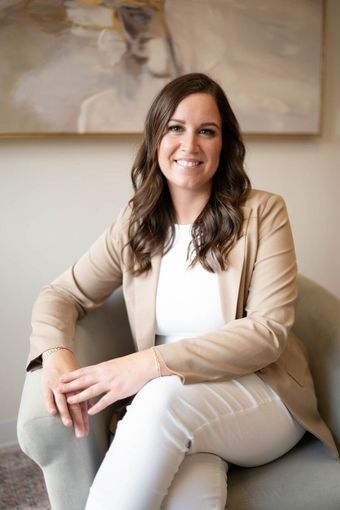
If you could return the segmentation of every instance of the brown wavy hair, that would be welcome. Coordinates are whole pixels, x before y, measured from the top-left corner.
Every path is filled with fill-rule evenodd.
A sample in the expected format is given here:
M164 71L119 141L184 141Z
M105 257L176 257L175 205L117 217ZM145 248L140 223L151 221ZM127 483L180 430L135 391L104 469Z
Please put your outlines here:
M250 181L244 169L245 148L242 139L238 122L222 88L207 75L200 73L191 73L175 79L166 85L155 98L146 117L143 140L135 158L131 173L134 195L129 204L131 208L128 230L128 241L126 245L130 250L132 273L137 276L151 269L151 256L167 252L173 244L175 229L175 214L166 179L159 168L157 151L170 119L180 102L189 95L195 93L208 93L215 99L222 121L222 146L218 168L213 177L211 194L208 202L195 221L192 227L192 246L194 257L191 265L199 263L210 272L227 268L227 256L232 247L240 236L243 219L241 208L251 187Z

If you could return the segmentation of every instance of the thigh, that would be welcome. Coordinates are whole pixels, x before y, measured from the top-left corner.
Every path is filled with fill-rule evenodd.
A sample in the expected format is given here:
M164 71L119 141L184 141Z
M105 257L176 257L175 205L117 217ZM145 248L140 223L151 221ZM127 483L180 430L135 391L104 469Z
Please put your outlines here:
M228 462L244 466L255 466L269 462L284 454L298 442L304 433L304 429L297 423L276 393L254 373L234 380L183 385L178 377L173 376L161 378L152 381L139 392L131 406L139 408L150 428L158 431L160 425L166 427L169 422L176 425L176 430L181 432L186 438L189 453L205 452L220 456Z
M181 510L185 509L206 510L224 510L227 497L227 487L226 476L228 467L226 462L218 456L207 453L197 453L195 454L186 455L169 489L168 494L161 507L161 510Z
M187 397L183 398L189 408L193 407L195 401L202 416L201 424L193 427L190 445L190 453L207 452L220 456L228 462L246 467L256 466L272 461L289 451L301 438L306 430L296 421L276 393L254 373L237 379L221 382L199 384L195 389L188 387Z

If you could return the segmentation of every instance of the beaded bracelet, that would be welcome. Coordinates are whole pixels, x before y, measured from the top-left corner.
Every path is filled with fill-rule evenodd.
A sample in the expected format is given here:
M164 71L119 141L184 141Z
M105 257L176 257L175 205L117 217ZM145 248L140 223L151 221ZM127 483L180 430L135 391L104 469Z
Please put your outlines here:
M61 347L55 347L50 349L49 349L43 352L42 355L42 362L44 362L49 356L55 352L66 349L67 348Z

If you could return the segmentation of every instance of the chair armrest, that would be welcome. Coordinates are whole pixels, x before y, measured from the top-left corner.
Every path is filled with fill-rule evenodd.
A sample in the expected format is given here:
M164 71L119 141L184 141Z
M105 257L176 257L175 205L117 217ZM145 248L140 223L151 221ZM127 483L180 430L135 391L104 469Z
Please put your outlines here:
M298 337L302 340L307 349L318 401L320 413L331 429L338 445L340 446L340 373L339 369L340 363L340 300L327 290L309 278L298 275L298 287L299 293L296 305L296 320L293 328Z
M27 374L23 390L17 425L17 431L19 443L23 451L40 466L43 471L47 489L52 508L56 510L83 510L92 481L109 444L108 417L103 413L90 418L90 433L88 437L80 439L76 438L72 428L66 428L62 423L59 416L50 416L45 407L42 396L41 381L42 370L38 369Z

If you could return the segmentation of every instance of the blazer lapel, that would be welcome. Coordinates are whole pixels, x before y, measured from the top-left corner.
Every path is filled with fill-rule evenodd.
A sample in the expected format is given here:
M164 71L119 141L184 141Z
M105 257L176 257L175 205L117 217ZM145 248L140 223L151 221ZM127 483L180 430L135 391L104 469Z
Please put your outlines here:
M161 255L152 256L152 269L146 273L134 279L135 307L136 342L139 350L144 350L154 345L155 333L155 319L156 297L161 260Z
M226 323L236 318L237 307L240 289L242 272L244 265L246 254L246 247L247 231L249 220L251 213L251 208L245 206L242 207L244 218L242 235L238 241L229 253L228 258L228 267L226 271L218 271L218 277L219 287L222 310L223 317Z

